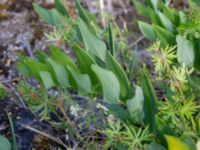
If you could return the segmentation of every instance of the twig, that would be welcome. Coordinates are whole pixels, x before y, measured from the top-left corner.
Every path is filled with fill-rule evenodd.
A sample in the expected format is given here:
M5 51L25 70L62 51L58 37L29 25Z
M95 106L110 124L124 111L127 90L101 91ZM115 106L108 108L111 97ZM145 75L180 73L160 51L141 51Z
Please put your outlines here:
M10 126L12 135L13 145L12 143L13 149L14 150L18 150L18 147L16 137L15 131L12 119L11 114L7 112L7 115Z
M32 59L36 59L35 58L31 49L31 45L30 44L27 40L28 39L26 39L20 35L18 36L17 37L17 43L18 41L27 52Z
M4 124L0 125L0 131L4 130L8 127Z
M30 130L43 136L48 138L53 141L62 146L65 148L66 148L66 150L70 149L68 147L68 146L63 143L61 139L57 137L53 137L53 136L41 131L34 128L30 126L26 125L22 125L22 127L28 130Z
M18 76L17 78L14 78L10 80L6 80L2 81L2 79L0 82L3 84L14 82L19 80Z
M13 92L18 98L20 101L23 107L26 108L26 106L23 100L20 95L10 84L6 83L5 83Z
M135 41L135 42L130 44L128 47L130 48L134 46L140 42L140 41L144 39L144 36L143 36L139 38Z
M127 10L123 0L119 0L119 3L122 7L125 13L126 14L127 14Z
M88 98L89 97L77 95L73 94L69 95L73 98L78 99L86 99L87 101Z
M104 0L99 0L100 13L101 17L101 22L103 26L104 27L105 27L105 23L104 14Z

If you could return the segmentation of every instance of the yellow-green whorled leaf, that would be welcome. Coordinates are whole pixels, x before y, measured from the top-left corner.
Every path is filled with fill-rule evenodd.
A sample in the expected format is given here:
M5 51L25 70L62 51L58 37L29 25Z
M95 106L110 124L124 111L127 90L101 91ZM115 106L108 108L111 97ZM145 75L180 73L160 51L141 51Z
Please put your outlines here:
M125 72L121 66L113 56L107 51L106 53L107 57L107 68L114 73L118 80L120 85L120 99L124 100L128 100L127 99L132 97L132 95L130 83L127 76Z
M128 100L127 101L127 107L132 120L137 123L142 124L143 124L144 114L143 105L144 107L144 97L143 92L141 88L142 87L136 86L135 89L135 94L133 98Z
M65 67L64 66L64 65L58 63L52 58L48 58L47 61L48 62L51 69L52 75L53 73L54 79L55 79L57 84L62 87L69 87L69 81L68 74Z
M103 61L105 61L105 55L106 49L107 49L105 44L103 40L99 39L95 34L91 32L87 25L85 23L80 17L78 20L78 27L80 31L81 35L82 38L86 49L92 56L96 56L97 57Z
M193 43L190 41L179 35L176 37L177 45L177 56L179 63L184 64L190 67L193 67L193 64L195 59L194 50Z
M102 86L103 90L103 99L107 102L112 102L110 103L118 102L119 100L120 93L120 89L119 80L118 82L117 78L113 72L106 70L103 68L97 65L92 65L92 69L97 76Z
M147 39L153 42L154 41L156 40L156 36L151 25L142 21L138 21L139 28L140 30Z

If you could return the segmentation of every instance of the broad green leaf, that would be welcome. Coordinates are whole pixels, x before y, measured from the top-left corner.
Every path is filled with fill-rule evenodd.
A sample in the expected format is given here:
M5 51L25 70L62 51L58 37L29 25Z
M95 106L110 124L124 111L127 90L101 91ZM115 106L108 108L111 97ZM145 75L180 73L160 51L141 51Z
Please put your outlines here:
M189 6L193 9L198 9L200 5L200 1L198 0L188 0L188 2Z
M200 140L198 140L196 144L196 146L197 150L200 150Z
M154 90L152 84L150 80L149 74L148 74L147 70L143 70L141 74L140 80L142 89L143 89L144 97L145 98L144 103L145 122L145 123L149 125L149 127L150 131L155 132L157 130L155 117L157 112L157 101L158 101Z
M110 23L108 23L108 27L109 37L108 44L109 42L109 50L112 55L115 56L115 44L112 30Z
M198 40L197 40L193 42L194 48L194 52L195 56L194 65L195 68L200 71L200 50L199 52L200 46L200 41Z
M85 10L86 12L90 21L90 26L92 26L94 28L95 25L98 29L99 26L98 25L97 17L91 13L90 14L90 10L89 12L86 8Z
M127 146L127 145L122 143L118 143L117 147L116 145L117 150L129 150L129 146Z
M151 0L151 3L156 13L158 12L158 4L159 0Z
M136 0L132 0L134 4L134 6L136 9L138 14L142 15L146 17L149 17L148 8L144 5Z
M90 25L90 21L88 15L85 10L80 3L80 1L78 0L74 1L76 2L76 7L78 11L79 15L80 18L89 26Z
M103 61L105 61L105 57L106 47L105 43L90 31L88 27L84 22L83 20L79 18L78 22L78 26L84 43L86 50L88 50L92 55L97 57Z
M120 87L119 82L113 72L106 70L102 68L97 65L92 65L92 69L97 76L102 86L103 90L103 99L107 102L118 102L119 100L120 91Z
M109 110L115 117L119 118L123 121L131 120L130 119L130 115L128 111L124 107L119 104L115 103L107 103L106 106Z
M171 1L172 0L163 0L165 4L165 5L169 6L169 5Z
M44 9L44 8L35 3L33 3L33 5L34 9L41 18L41 19L47 23L52 24L50 25L54 25L54 23L52 19L52 15L51 10Z
M120 85L120 96L122 100L124 100L131 97L132 96L131 91L130 83L126 74L121 66L112 55L108 52L107 53L107 65L108 69L112 71L114 73L118 80Z
M46 89L48 89L54 86L55 86L55 84L52 77L50 73L46 71L39 71L39 73L40 79Z
M144 0L145 7L146 6L151 6L151 0Z
M146 38L153 42L154 41L156 40L156 36L153 30L151 25L142 21L139 21L138 23L140 31L141 31Z
M91 31L96 35L98 35L102 33L103 31L99 26L96 16L91 13L87 10L85 10L88 16L90 21L90 25L89 26L91 27Z
M165 147L155 142L153 142L151 143L147 146L145 150L167 150Z
M79 0L76 0L76 7L78 11L79 15L79 16L85 23L90 29L90 31L94 33L95 35L99 34L99 33L101 30L98 24L98 21L96 20L96 16L91 13L87 10L82 7L82 5L81 5Z
M57 62L65 66L66 68L69 67L75 70L75 71L79 71L78 70L75 64L71 58L66 54L63 52L58 48L54 46L50 46L51 53L51 57Z
M96 64L96 63L93 59L88 53L88 52L83 49L82 48L78 46L74 46L73 49L75 53L78 63L80 69L83 74L88 74L90 76L92 83L94 86L98 84L97 80L98 80L95 74L91 69L92 64Z
M65 17L61 14L55 9L52 9L51 11L52 15L53 25L57 27L62 27L66 26L67 22L67 18Z
M42 7L37 4L34 3L33 5L34 9L41 18L42 20L51 25L53 25L57 27L64 27L62 26L66 25L66 18L55 9L50 10L42 8Z
M31 70L27 67L28 66L20 62L16 64L16 67L18 71L20 71L21 74L26 77L31 77Z
M52 59L54 58L48 58L47 61L48 61L51 68L52 73L54 74L54 78L56 79L56 83L61 86L64 87L68 87L69 85L68 74L64 66L63 65L58 63L54 60Z
M190 147L190 150L198 150L196 147L196 140L195 140L189 135L182 135L180 139L180 140L186 144Z
M193 65L194 60L195 58L194 54L193 43L190 41L179 35L176 37L177 45L177 56L179 63L184 64L190 67L194 66Z
M190 147L179 139L175 137L167 135L165 136L168 144L168 150L191 150Z
M86 74L81 74L72 69L73 68L68 67L69 72L71 73L73 77L76 82L78 89L79 96L80 95L84 95L89 93L90 91L91 93L91 84L90 77Z
M159 26L162 26L162 23L158 15L159 14L156 14L154 10L150 8L149 9L149 13L148 11L150 19L152 24L155 24Z
M36 56L38 60L42 63L45 63L48 56L43 52L40 50L36 50Z
M8 140L8 139L1 135L0 136L0 150L11 150L11 144Z
M169 7L163 3L161 3L162 8L163 12L166 16L167 17L168 17L175 26L179 26L180 24L180 18L178 12L176 10Z
M180 21L182 24L186 24L188 20L187 16L183 11L179 11Z
M34 60L30 59L29 60L25 62L27 66L31 71L31 75L37 79L38 80L40 80L39 71L49 71L49 70L48 66L44 64Z
M54 0L55 5L57 10L58 10L58 12L67 17L69 17L69 15L65 7L60 0Z
M66 69L69 67L73 69L74 71L78 72L78 69L71 58L66 54L56 47L54 46L50 46L51 53L51 57L57 62L60 64L63 64L61 65L65 66ZM69 74L69 80L70 84L72 87L76 87L76 82L73 77L72 74Z
M23 56L19 56L19 63L16 64L17 71L18 70L19 70L21 74L22 72L22 76L23 75L26 77L31 77L32 76L30 68L26 65L26 62L27 58Z
M174 28L173 23L165 16L166 15L161 12L158 12L158 14L162 23L166 30L167 29L169 32L173 33L174 32Z
M151 26L153 27L153 31L154 31L158 38L161 42L162 46L165 46L169 44L170 45L175 45L176 43L175 36L173 34L161 27L156 25Z
M141 88L142 87L137 86L135 87L136 91L135 92L135 96L131 99L127 100L127 107L130 114L131 118L134 122L142 124L143 122L144 116L144 112L143 108L144 104L144 97L143 92Z

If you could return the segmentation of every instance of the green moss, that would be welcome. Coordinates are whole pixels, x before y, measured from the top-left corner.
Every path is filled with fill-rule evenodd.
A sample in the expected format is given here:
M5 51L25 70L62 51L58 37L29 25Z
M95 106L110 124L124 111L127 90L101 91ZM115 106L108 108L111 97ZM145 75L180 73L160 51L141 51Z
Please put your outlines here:
M0 100L1 100L7 95L4 87L2 87L4 86L0 84Z

